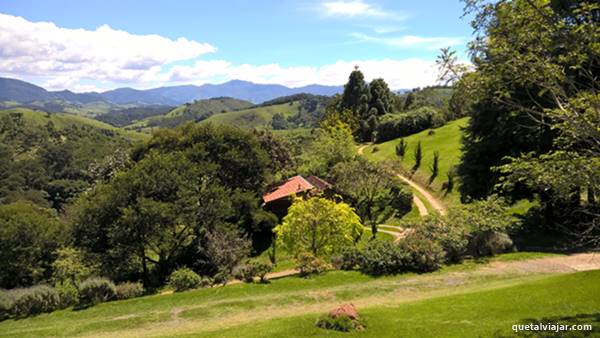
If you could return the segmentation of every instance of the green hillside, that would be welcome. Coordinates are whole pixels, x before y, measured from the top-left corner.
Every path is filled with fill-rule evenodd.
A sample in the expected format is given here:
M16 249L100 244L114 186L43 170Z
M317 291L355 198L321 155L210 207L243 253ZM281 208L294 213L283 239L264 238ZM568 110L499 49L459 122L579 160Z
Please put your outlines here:
M280 112L285 117L289 117L297 114L300 110L300 106L299 102L292 102L290 103L280 104L269 106L257 107L221 114L214 115L201 122L206 123L225 124L237 126L250 129L254 128L259 129L266 129L270 128L270 124L274 115Z
M399 161L406 170L410 170L415 163L414 156L414 150L420 140L423 153L422 164L413 177L422 184L427 185L431 172L430 167L432 163L434 151L439 151L440 155L439 170L439 174L430 187L435 191L440 192L442 183L447 180L447 174L449 170L460 162L461 150L461 128L467 124L469 118L463 118L448 123L440 128L427 130L403 138L408 144L405 156L401 161L394 151L401 138L378 144L369 145L363 150L363 154L366 158L377 161L390 160ZM453 192L449 198L457 198L457 189L455 188Z
M204 100L197 100L192 103L187 103L171 110L167 113L162 115L152 116L135 122L127 126L126 129L141 130L148 131L149 129L161 127L173 127L187 121L202 121L214 115L248 108L253 106L252 102L224 97L222 98L215 98Z

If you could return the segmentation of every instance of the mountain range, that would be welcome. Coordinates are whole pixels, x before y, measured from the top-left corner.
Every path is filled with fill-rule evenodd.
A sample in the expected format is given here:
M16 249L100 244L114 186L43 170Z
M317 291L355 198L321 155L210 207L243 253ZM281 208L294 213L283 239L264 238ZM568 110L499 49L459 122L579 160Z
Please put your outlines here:
M326 86L317 84L300 87L292 88L277 84L260 84L238 80L232 80L221 84L187 85L163 87L141 90L130 88L120 88L99 93L95 92L77 93L68 90L56 91L50 91L30 83L16 79L0 77L0 101L13 101L21 103L29 103L43 101L61 100L81 104L87 104L93 102L105 102L120 105L126 104L149 105L168 105L173 106L196 100L218 97L230 97L255 103L259 103L279 97L302 93L330 96L339 93L343 90L343 86Z

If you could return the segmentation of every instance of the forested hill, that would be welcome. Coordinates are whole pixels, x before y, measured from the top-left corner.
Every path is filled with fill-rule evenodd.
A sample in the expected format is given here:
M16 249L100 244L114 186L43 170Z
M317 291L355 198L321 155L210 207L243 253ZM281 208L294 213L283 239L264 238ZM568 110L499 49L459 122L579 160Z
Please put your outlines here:
M148 127L172 127L187 121L201 121L215 114L223 113L248 108L254 105L250 102L227 97L219 97L210 99L193 101L174 108L166 106L142 106L110 111L97 117L97 119L120 127L129 125L129 129L138 129Z
M121 130L98 121L68 114L53 114L25 109L0 110L0 202L7 203L13 200L25 199L44 207L52 207L59 210L75 196L89 187L97 179L105 175L111 175L112 165L116 164L114 157L121 153L123 161L129 148L136 142L145 139L147 135Z

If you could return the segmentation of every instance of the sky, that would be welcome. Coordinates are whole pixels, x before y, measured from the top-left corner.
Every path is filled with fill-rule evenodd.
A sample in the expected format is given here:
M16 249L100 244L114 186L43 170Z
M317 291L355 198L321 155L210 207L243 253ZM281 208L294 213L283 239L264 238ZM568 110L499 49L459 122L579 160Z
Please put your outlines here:
M144 88L188 84L220 83L235 79L264 83L274 83L295 87L311 84L340 85L345 83L354 66L359 66L367 80L381 77L394 89L406 89L435 84L437 75L435 60L441 47L450 47L457 51L460 58L467 60L466 45L473 35L467 18L461 18L463 5L459 0L347 0L197 1L70 0L1 0L0 5L0 76L15 78L31 82L50 90L68 89L76 92L109 90L120 87Z

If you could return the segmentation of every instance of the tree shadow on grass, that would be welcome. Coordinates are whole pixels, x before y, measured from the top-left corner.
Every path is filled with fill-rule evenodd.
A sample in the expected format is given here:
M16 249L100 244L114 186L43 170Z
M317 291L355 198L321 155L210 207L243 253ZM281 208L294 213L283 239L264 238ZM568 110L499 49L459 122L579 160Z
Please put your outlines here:
M572 316L560 316L537 318L530 318L524 319L515 324L519 325L536 324L555 324L568 326L569 328L575 325L592 325L592 331L584 331L581 326L578 331L570 330L565 330L557 332L553 331L525 331L506 333L506 330L496 332L493 337L498 338L520 337L537 338L569 338L592 337L600 337L600 313L579 314Z

